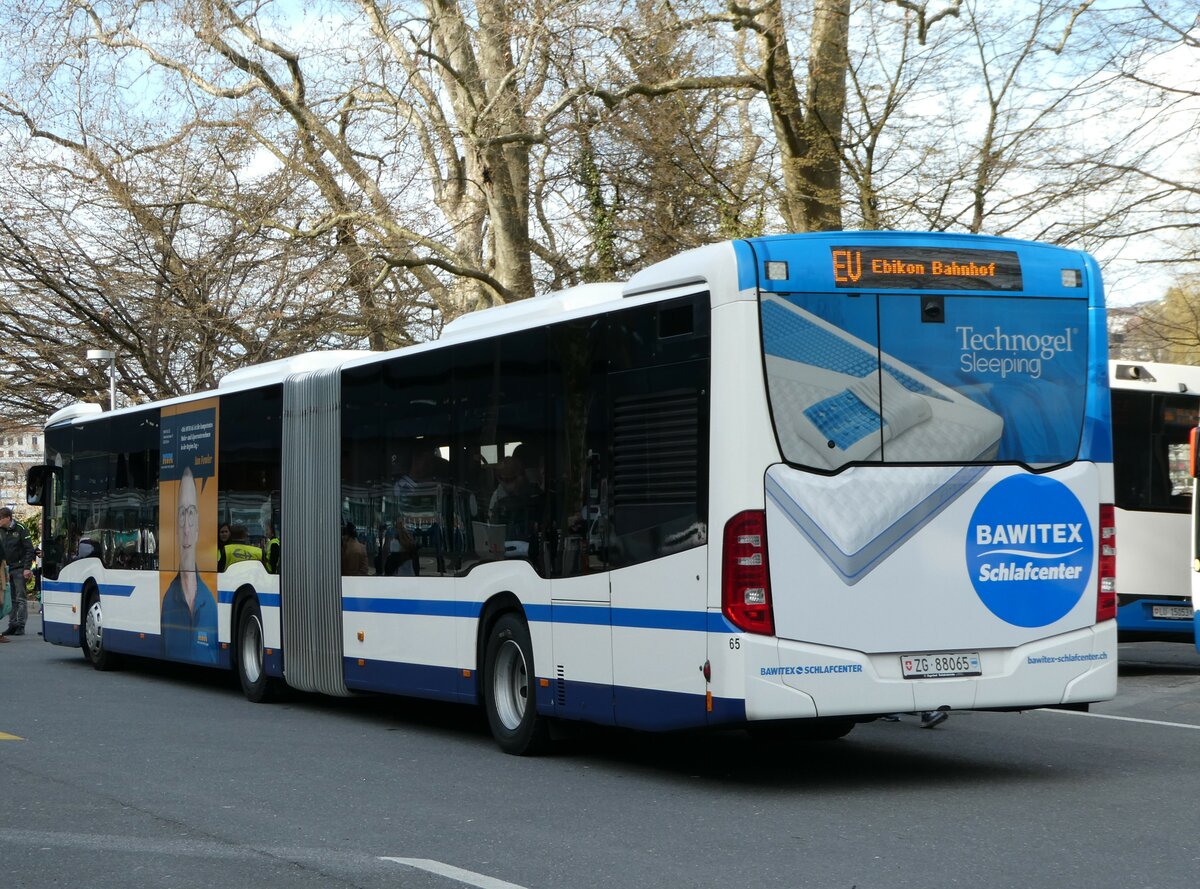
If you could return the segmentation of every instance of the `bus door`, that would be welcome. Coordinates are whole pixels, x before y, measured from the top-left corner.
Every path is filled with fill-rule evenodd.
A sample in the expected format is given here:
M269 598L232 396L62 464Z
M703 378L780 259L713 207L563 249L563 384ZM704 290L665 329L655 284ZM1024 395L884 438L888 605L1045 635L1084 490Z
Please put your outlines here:
M611 584L614 698L618 725L656 729L696 725L704 719L705 680L701 668L706 659L707 543L706 515L708 362L706 358L612 373L608 376L612 469L608 500L610 505L609 558Z
M541 563L552 579L550 585L554 658L549 670L537 664L539 675L552 677L553 712L564 717L611 725L614 719L610 593L607 565L607 494L610 471L607 445L605 323L604 315L574 320L553 327L551 334L549 360L552 411L551 428L559 430L545 468L545 485L552 512L552 529Z

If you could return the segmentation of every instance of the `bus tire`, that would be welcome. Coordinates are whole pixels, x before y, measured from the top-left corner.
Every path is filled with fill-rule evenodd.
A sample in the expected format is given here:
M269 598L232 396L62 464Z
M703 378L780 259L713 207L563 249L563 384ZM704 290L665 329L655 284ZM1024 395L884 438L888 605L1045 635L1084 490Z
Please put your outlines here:
M238 611L235 656L235 667L245 698L254 703L266 703L278 699L283 689L283 684L279 679L266 675L264 663L264 640L260 607L256 599L250 597Z
M526 621L516 613L508 612L499 617L488 633L485 651L483 678L483 699L490 730L497 743L504 752L515 755L537 755L549 747L549 721L537 713L535 694L535 676L531 638Z
M80 632L80 641L85 659L97 670L106 671L114 669L119 663L119 656L106 649L103 643L103 614L98 590L91 586L85 596L84 617Z

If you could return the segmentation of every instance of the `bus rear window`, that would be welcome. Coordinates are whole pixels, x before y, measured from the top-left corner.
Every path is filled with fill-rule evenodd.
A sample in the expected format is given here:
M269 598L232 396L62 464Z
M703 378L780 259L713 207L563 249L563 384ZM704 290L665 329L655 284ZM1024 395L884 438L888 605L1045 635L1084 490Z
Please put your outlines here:
M1082 431L1087 387L1087 303L1082 299L946 294L763 294L761 316L768 392L776 430L785 458L793 464L830 471L855 462L942 463L1016 462L1037 467L1063 464L1076 458Z

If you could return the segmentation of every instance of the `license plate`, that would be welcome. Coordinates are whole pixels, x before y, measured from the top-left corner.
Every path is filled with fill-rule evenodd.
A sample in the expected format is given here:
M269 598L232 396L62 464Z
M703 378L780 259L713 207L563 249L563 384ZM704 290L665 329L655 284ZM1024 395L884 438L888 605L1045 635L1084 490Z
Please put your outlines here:
M1192 620L1194 612L1190 606L1172 606L1154 605L1152 608L1152 617L1176 620Z
M950 652L934 654L910 654L900 656L902 671L904 679L939 678L983 675L978 652Z

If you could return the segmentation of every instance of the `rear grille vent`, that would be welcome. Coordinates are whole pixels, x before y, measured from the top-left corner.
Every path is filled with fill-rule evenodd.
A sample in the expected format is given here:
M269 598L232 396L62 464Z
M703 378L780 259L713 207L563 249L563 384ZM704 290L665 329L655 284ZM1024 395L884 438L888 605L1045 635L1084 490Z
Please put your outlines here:
M557 705L564 708L566 704L565 683L565 673L563 665L557 665L557 676L556 687Z
M699 392L695 390L679 390L650 396L633 396L618 398L614 405L614 504L617 508L694 504L698 496L700 404Z

